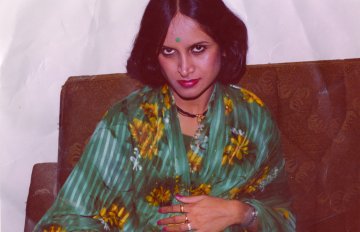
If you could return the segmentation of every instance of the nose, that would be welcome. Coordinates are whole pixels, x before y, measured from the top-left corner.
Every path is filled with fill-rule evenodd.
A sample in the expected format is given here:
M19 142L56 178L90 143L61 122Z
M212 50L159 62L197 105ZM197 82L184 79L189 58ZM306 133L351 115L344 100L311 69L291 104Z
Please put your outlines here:
M195 69L191 59L191 57L189 57L186 55L182 55L180 58L178 66L178 70L179 74L183 77L187 77L192 73L193 73Z

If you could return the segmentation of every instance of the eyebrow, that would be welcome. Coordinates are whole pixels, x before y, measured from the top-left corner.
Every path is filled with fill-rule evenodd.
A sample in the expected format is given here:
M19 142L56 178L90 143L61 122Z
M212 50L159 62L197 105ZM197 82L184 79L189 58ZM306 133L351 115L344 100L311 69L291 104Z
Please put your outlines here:
M193 47L193 46L205 44L209 44L212 42L206 41L201 41L194 43L187 47L189 48ZM163 44L163 47L169 48L173 48L173 47Z

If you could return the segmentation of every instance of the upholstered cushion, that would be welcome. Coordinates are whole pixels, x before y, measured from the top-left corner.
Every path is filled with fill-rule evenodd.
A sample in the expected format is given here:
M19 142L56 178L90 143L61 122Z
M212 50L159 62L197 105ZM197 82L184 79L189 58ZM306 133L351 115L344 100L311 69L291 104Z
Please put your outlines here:
M279 102L279 124L282 134L284 152L287 162L286 166L294 196L294 208L298 214L299 228L303 228L320 223L325 226L328 221L329 226L336 221L345 227L351 225L360 228L359 202L360 173L358 169L360 150L356 143L360 141L360 114L358 110L360 106L360 59L356 60L301 63L290 65L279 65L278 70ZM343 215L345 211L354 211L358 214L349 214L354 220L346 221L337 215Z
M40 164L35 164L33 168L27 201L26 210L26 214L25 227L24 231L32 231L34 227L44 214L50 207L54 201L56 197L58 191L57 186L57 163L42 163Z

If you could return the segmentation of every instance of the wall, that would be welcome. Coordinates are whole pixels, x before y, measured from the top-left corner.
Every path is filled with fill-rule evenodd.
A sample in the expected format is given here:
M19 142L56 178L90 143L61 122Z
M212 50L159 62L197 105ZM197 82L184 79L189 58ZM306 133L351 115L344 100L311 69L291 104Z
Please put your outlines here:
M57 158L59 99L61 86L69 76L91 74L125 72L125 63L139 23L140 18L147 1L81 0L44 1L34 0L1 0L0 5L0 153L1 158L0 167L1 188L0 193L0 231L23 231L25 206L32 166L39 162L54 162ZM289 62L296 61L351 58L360 57L360 0L295 0L291 1L275 0L226 0L225 2L241 16L248 26L250 37L249 64Z

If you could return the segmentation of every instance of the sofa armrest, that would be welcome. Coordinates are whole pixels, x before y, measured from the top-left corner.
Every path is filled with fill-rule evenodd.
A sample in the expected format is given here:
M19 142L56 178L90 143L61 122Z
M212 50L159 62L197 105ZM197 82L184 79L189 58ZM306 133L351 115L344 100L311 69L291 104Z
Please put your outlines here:
M56 197L57 193L57 171L58 167L57 163L40 163L34 165L32 172L31 179L27 201L26 208L25 228L24 231L32 231L36 224L50 207L54 201Z

